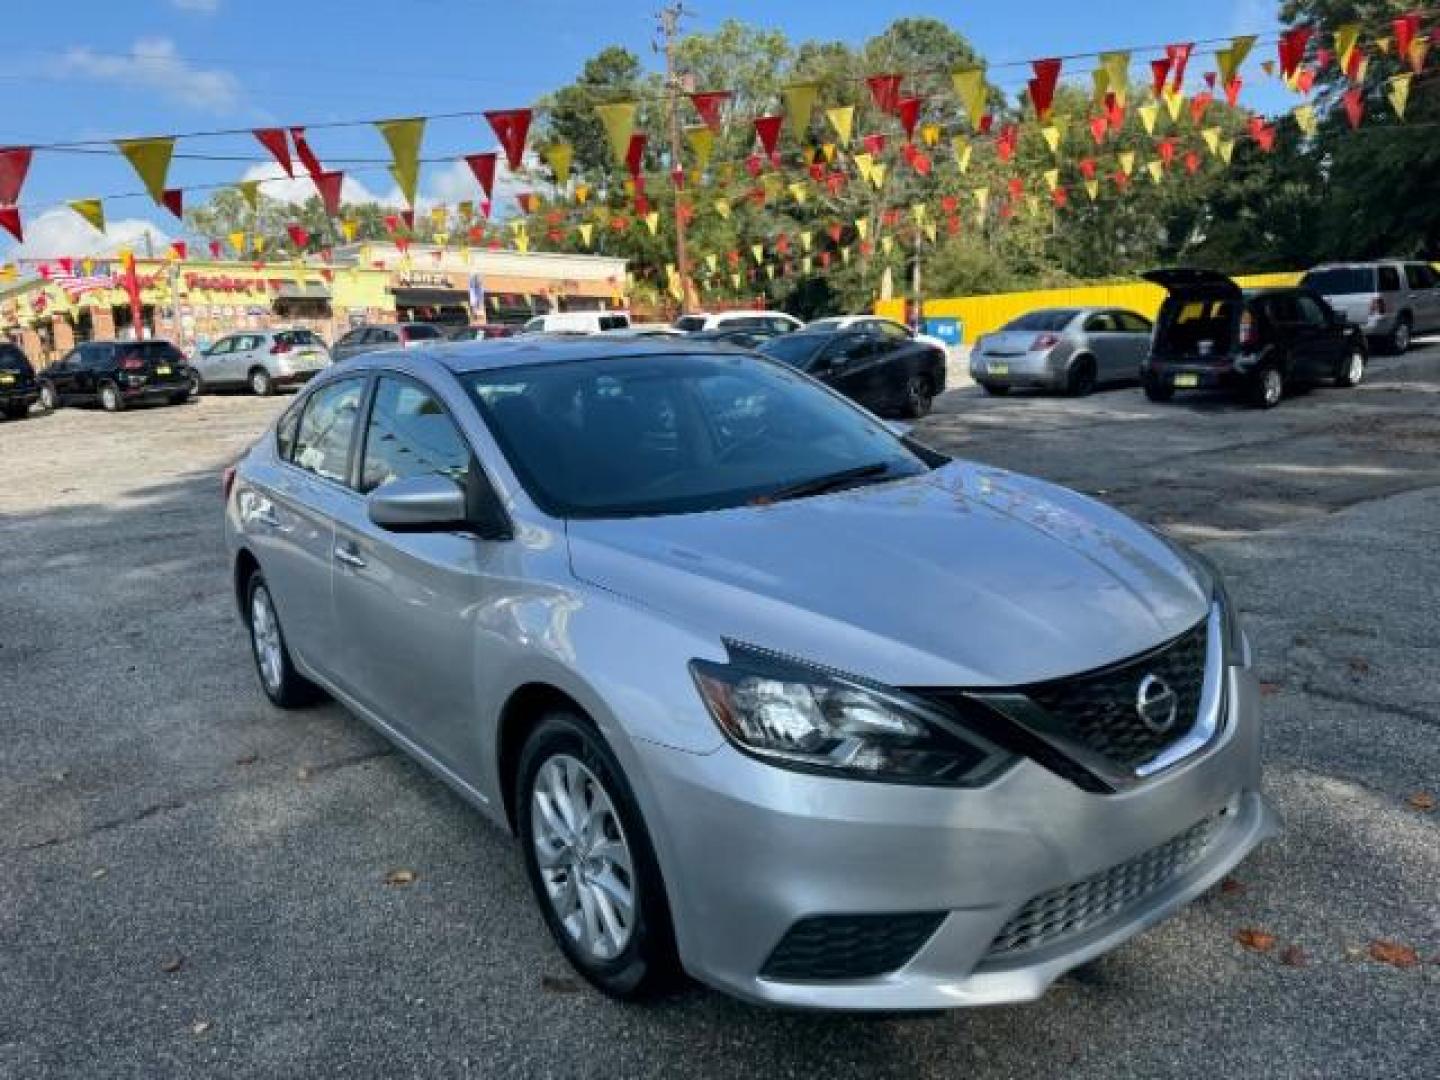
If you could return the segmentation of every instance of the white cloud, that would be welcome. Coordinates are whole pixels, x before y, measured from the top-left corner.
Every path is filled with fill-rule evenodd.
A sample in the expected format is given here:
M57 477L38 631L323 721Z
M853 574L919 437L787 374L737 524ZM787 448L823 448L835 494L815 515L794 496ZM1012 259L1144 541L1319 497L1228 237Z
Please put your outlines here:
M462 201L479 201L482 196L472 170L463 160L458 159L446 165L427 165L422 172L422 189L417 199L417 212L426 213L435 205L443 204L453 206ZM268 162L248 167L242 179L266 181L260 190L265 197L286 204L301 204L316 194L315 186L297 165L295 178L287 177L277 162ZM347 174L342 185L342 201L346 203L377 203L387 208L401 209L405 204L397 184L383 194L375 192L364 183ZM529 189L501 162L497 171L495 187L495 216L509 212L514 195Z
M183 11L196 12L210 14L215 13L220 8L220 0L171 0L172 6Z
M87 47L71 47L60 59L57 75L74 76L152 90L176 102L200 109L222 113L232 111L240 104L241 87L235 76L224 70L199 68L179 55L174 42L168 38L152 37L137 40L128 55L98 53Z
M298 205L317 195L316 187L301 167L297 166L295 178L288 177L277 162L267 162L249 167L242 176L243 180L264 180L261 190L263 197L286 204ZM375 194L366 185L347 174L342 182L341 199L347 203L378 203L382 205L398 207L403 204L398 187L393 187L389 193L383 196Z
M121 247L131 247L138 254L146 253L145 239L148 235L152 249L157 253L163 252L172 239L151 222L141 219L124 219L107 222L107 231L102 235L75 212L66 207L53 207L25 221L26 243L12 247L3 257L7 260L44 260L64 256L87 257L115 255Z

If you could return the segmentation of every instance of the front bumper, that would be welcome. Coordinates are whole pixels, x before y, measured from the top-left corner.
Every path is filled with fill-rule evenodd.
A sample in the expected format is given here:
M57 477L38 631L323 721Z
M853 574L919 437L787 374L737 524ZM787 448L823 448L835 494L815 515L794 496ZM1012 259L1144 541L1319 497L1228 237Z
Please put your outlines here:
M682 961L694 977L746 1000L790 1007L904 1010L1022 1002L1038 998L1055 979L1168 916L1218 881L1278 825L1261 795L1257 685L1252 671L1229 668L1224 728L1206 748L1155 778L1115 795L1089 794L1031 761L1022 761L990 786L976 790L907 787L824 778L777 769L725 747L703 756L640 743L650 820L665 874ZM1214 817L1216 822L1198 856L1161 886L1090 927L1017 953L991 954L992 945L1008 922L1037 897L1121 866ZM941 912L939 927L898 969L865 978L787 981L760 975L773 950L798 921L819 916L908 915Z

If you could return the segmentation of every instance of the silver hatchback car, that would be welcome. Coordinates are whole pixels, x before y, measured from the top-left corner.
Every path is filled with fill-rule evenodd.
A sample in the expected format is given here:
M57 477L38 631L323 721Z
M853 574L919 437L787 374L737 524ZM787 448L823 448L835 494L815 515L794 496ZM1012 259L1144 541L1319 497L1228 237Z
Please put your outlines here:
M751 1002L847 1009L936 1008L1032 1000L1067 970L1120 944L1213 886L1277 825L1260 791L1259 700L1246 637L1215 570L1160 535L1073 491L934 453L799 372L761 357L681 341L504 340L365 355L323 374L228 475L225 526L235 591L265 694L284 708L330 693L519 838L533 893L560 948L582 974L611 995L640 997L682 971Z

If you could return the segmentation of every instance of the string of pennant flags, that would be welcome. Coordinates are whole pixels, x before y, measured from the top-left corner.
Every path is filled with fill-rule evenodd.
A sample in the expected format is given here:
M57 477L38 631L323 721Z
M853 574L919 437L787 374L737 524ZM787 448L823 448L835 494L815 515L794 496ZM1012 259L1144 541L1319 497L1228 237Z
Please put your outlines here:
M836 204L853 184L879 201L899 169L923 181L945 160L948 175L964 177L981 157L1010 171L1002 180L829 223L820 228L743 240L726 251L701 254L702 277L737 288L760 272L771 278L797 260L806 273L874 250L893 251L902 222L916 239L958 232L967 209L980 220L1063 212L1079 199L1094 205L1125 196L1136 175L1162 184L1170 174L1229 164L1239 139L1248 139L1262 152L1273 150L1281 118L1240 113L1246 66L1263 37L1255 34L1213 40L1213 69L1187 81L1198 55L1196 43L1104 51L951 71L942 94L911 92L924 73L881 72L865 76L850 101L825 102L820 83L798 80L781 88L780 109L743 120L732 115L734 94L721 88L683 93L694 120L683 128L685 153L659 170L639 121L644 99L591 103L612 157L613 169L598 186L575 172L575 148L565 141L531 139L543 106L247 130L283 175L219 185L171 186L170 173L175 160L216 158L175 152L177 142L242 132L202 132L117 140L110 148L92 142L0 147L0 228L24 243L22 192L36 155L113 151L125 159L143 184L143 193L70 199L66 205L101 234L106 230L106 201L143 196L183 221L187 195L234 186L257 213L266 184L307 177L339 236L354 241L358 224L343 213L342 192L346 173L373 167L369 158L323 163L310 141L312 130L372 124L388 151L384 164L405 205L383 221L402 253L424 234L439 243L511 245L523 251L538 241L561 242L570 232L592 250L606 235L638 228L658 236L662 219L650 193L664 190L676 216L688 222L703 213L729 219L739 204ZM1403 125L1414 88L1436 76L1440 23L1428 8L1399 16L1378 27L1351 21L1328 29L1301 25L1264 38L1275 53L1260 60L1260 71L1301 99L1285 114L1303 138L1313 138L1332 107L1358 133L1379 102ZM416 222L422 164L457 160L422 156L427 121L478 116L486 121L499 149L460 155L476 184L478 198L432 209L424 233ZM1089 89L1090 114L1079 121L1055 112L1057 91L1080 60L1094 63L1077 71ZM266 239L239 231L207 240L211 256L261 257ZM1028 68L1018 109L995 108L993 69ZM527 189L514 196L520 216L497 224L495 204L501 162ZM754 150L739 160L715 160L722 136L739 122L752 129ZM1045 167L1024 175L1017 160L1022 136L1039 138L1051 156ZM682 288L673 264L636 269L659 277L673 293ZM294 224L286 232L298 254L322 239ZM1119 134L1142 132L1151 149L1118 144ZM1375 57L1386 57L1385 74L1369 76ZM1333 95L1317 101L1316 86L1334 82ZM1145 52L1141 77L1135 82L1136 54ZM865 119L877 120L878 130L862 131Z

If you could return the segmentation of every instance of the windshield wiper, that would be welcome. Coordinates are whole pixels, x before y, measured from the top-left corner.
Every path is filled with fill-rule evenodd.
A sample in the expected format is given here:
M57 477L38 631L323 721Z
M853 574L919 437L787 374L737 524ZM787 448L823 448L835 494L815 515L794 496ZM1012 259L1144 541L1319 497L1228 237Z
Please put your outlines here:
M890 464L883 462L875 462L834 472L786 486L752 499L752 504L765 504L817 495L846 485L855 481L882 476L890 471Z

